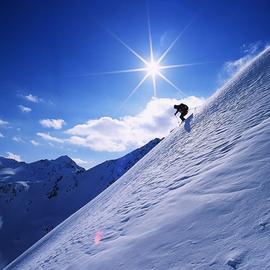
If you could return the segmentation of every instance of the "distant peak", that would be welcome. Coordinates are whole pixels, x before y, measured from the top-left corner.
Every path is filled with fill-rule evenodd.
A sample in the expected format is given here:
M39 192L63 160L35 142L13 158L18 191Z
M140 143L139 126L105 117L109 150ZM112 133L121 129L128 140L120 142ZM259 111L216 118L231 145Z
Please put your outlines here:
M55 161L59 161L67 163L73 162L71 163L75 162L69 157L70 156L64 155L62 156L61 156L56 159L55 160Z
M64 156L61 156L54 160L51 161L58 164L61 164L65 166L72 167L79 171L84 171L85 169L81 167L72 159L68 156L66 155L62 155Z

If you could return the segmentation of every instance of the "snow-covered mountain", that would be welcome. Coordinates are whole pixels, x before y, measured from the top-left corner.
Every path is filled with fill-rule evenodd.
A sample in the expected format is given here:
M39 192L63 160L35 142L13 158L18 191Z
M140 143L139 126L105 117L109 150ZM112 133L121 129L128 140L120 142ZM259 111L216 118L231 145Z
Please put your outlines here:
M119 159L107 161L86 171L86 170L80 167L71 159L67 156L63 156L53 160L42 160L28 164L26 163L0 157L0 261L7 263L14 259L38 240L60 223L96 196L114 182L128 170L140 159L151 150L154 146L160 142L160 139L155 139L144 146L130 153Z
M144 269L148 270L211 269L219 270L232 269L270 269L270 100L270 49L268 48L213 95L201 111L189 116L185 124L175 130L111 186L48 234L13 262L5 269L92 269L127 269L131 270Z

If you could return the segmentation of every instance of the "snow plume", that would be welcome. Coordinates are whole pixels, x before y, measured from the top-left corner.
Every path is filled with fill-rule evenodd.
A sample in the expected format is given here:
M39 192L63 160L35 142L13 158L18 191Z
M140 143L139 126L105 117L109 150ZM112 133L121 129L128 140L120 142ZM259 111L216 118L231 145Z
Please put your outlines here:
M40 120L39 122L43 127L56 129L60 129L67 123L62 119L42 119L44 120Z
M219 80L221 84L233 77L236 73L240 71L252 61L255 57L269 46L269 44L267 45L260 41L256 42L255 42L248 45L244 44L241 49L242 55L244 55L240 58L235 60L225 62L222 72L219 75Z
M176 120L173 115L174 112L173 105L182 102L187 103L191 109L200 105L204 102L204 98L199 98L192 96L182 100L166 98L152 98L143 111L134 116L125 116L119 119L115 119L110 117L103 117L94 120L90 120L83 124L77 125L66 131L66 133L72 135L67 141L72 144L84 146L97 151L107 151L111 152L124 151L133 147L139 147L156 137L160 138L166 136L172 128L176 126Z
M7 156L6 154L6 158L12 159L17 161L20 162L23 160L21 159L20 155L15 154L11 152L6 152Z

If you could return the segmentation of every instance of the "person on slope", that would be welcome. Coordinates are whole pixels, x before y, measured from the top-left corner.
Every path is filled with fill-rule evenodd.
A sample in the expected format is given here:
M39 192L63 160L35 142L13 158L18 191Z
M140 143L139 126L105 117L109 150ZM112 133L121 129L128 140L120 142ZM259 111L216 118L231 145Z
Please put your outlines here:
M174 105L174 109L176 109L175 116L176 116L179 111L180 113L180 118L182 121L186 121L185 120L184 116L187 115L189 107L188 109L188 106L185 104L182 103L178 105Z

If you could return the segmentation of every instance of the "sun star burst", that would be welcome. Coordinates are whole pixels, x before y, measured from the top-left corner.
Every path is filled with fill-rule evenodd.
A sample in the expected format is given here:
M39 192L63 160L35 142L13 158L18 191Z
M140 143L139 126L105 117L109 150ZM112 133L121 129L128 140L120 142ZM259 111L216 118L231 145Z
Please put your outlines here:
M145 75L131 91L126 99L123 104L125 104L128 100L143 84L147 79L151 79L153 86L153 94L155 97L157 92L156 85L157 85L156 81L157 77L164 80L166 82L172 87L178 91L181 95L181 97L186 97L185 93L180 89L163 74L162 75L162 70L168 69L181 68L185 67L205 64L210 62L192 63L181 64L167 65L162 65L161 63L177 42L183 34L189 27L191 25L192 21L184 27L184 28L157 60L156 58L155 60L154 55L152 37L150 23L149 14L148 17L148 30L149 46L150 56L148 61L116 35L116 34L111 31L107 29L107 32L112 36L127 49L136 57L144 63L144 67L110 71L106 72L87 74L83 76L93 75L116 74L126 73L141 72L145 72Z
M147 73L152 76L158 75L159 71L160 73L160 68L161 68L158 62L156 61L150 61L149 63L148 61L146 65Z

